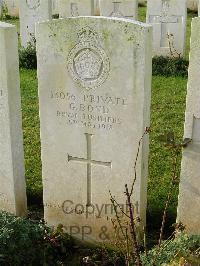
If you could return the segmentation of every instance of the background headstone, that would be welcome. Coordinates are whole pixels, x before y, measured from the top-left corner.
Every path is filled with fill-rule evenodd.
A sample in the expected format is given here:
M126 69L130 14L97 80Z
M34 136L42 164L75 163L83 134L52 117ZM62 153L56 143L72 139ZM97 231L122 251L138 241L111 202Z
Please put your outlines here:
M115 196L117 201L125 207L126 199L124 195L125 184L131 186L134 176L134 167L139 141L149 123L150 110L152 39L152 29L150 25L118 19L95 17L78 17L37 24L36 36L37 42L38 72L41 130L45 220L51 225L63 224L70 233L83 239L105 240L100 231L106 228L112 231L113 227L109 218L115 216L111 205L109 191ZM134 190L133 202L137 207L135 213L141 217L143 226L145 224L146 206L146 192L148 156L148 136L144 137L138 160L137 171L137 179ZM87 211L95 211L88 215ZM102 214L97 213L99 208Z
M187 0L187 5L188 9L195 11L199 10L198 9L198 0Z
M94 0L94 15L96 16L100 16L100 0Z
M183 56L185 48L186 22L187 15L186 2L185 0L148 0L147 5L147 23L151 23L153 26L153 45L154 55L170 56L175 57Z
M95 5L96 1L92 0L60 0L59 3L59 17L62 18L74 17L81 16L94 16L95 14Z
M198 16L200 16L200 0L199 0L198 5Z
M0 0L0 17L2 15L3 9L3 0Z
M52 0L52 14L55 15L59 14L58 4L59 0Z
M35 23L52 19L52 1L50 0L20 0L20 30L21 40L22 46L26 47L30 42L34 44L35 34Z
M147 1L148 0L138 0L138 3L142 5L146 5Z
M200 55L200 18L194 18L192 24L191 46L190 55L190 64L189 69L188 88L187 95L186 116L184 138L192 139L192 141L185 149L184 147L183 155L181 171L180 190L179 196L178 217L178 221L185 225L188 233L193 234L200 234L200 103L200 89L199 85L200 81L200 65L199 61Z
M18 17L19 15L19 1L22 1L20 0L4 0L5 6L7 7L8 13L10 16L14 17Z
M18 215L24 215L26 212L26 199L24 165L23 143L22 130L21 105L20 98L19 72L18 51L18 45L16 28L14 26L0 22L0 123L1 127L0 132L0 209Z
M118 17L123 18L132 19L136 20L138 15L138 0L123 0L119 1L107 0L100 0L100 14L101 16L112 17Z

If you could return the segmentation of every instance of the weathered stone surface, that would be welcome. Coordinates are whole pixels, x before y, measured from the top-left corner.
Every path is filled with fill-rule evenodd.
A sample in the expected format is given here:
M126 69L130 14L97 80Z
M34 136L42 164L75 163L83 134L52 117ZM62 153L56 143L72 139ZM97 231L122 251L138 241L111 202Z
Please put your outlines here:
M190 55L189 77L188 81L187 102L184 138L192 139L192 142L184 149L183 154L182 164L181 171L180 192L179 196L178 219L177 217L178 222L182 222L186 227L187 232L194 234L200 234L200 103L200 90L199 86L200 78L200 66L199 62L200 52L200 18L194 18L192 24L191 48Z
M64 224L69 233L84 239L100 241L105 240L101 234L101 229L106 228L111 237L112 225L110 219L115 215L111 205L109 191L115 196L117 201L125 207L126 200L124 194L125 184L131 186L134 176L134 167L139 141L149 123L151 80L151 41L152 35L151 26L129 20L97 17L78 17L37 24L37 49L41 131L44 196L45 220L51 225ZM142 224L145 224L146 205L146 186L148 154L148 136L144 137L138 160L137 171L137 180L135 185L133 201L142 220Z
M149 0L147 3L147 23L151 23L153 26L153 45L154 55L161 55L165 56L178 57L184 55L185 46L186 24L187 13L186 4L186 0Z
M74 17L83 16L94 16L95 14L95 5L96 1L86 0L60 0L59 3L59 17L62 18Z
M20 30L21 40L22 46L26 47L29 43L34 43L35 35L35 23L43 21L50 20L52 17L52 0L44 0L46 1L40 0L20 0L19 6L20 10Z
M18 49L17 34L15 27L5 23L0 22L0 123L1 127L0 132L0 209L18 215L24 215L26 212L26 199L25 184L24 167L23 144L22 129L21 108L20 97L19 74Z
M112 17L117 17L131 19L137 20L138 10L138 0L123 0L119 1L105 0L100 0L100 14L101 16Z

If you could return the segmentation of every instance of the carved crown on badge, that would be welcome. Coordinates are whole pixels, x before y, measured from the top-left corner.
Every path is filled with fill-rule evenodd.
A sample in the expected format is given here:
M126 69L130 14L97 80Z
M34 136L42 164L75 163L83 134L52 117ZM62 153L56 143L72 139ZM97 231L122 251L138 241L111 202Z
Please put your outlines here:
M83 28L83 29L79 31L78 36L81 42L82 41L91 41L93 40L94 42L98 42L99 37L98 37L97 33L93 31L90 27L87 27Z

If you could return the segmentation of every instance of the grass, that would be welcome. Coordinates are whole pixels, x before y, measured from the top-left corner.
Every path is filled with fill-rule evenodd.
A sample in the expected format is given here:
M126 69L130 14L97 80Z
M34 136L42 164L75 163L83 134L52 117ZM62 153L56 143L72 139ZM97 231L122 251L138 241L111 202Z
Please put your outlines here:
M171 155L168 150L164 147L164 143L160 142L159 136L169 132L174 132L179 142L181 142L183 134L186 89L187 79L179 77L168 77L154 76L152 84L152 96L151 125L152 131L151 135L150 148L149 179L148 184L148 224L153 225L157 229L160 225L161 213L168 193L171 173ZM41 166L40 149L39 126L39 118L37 84L36 71L21 69L20 73L21 77L22 105L23 121L24 138L25 158L26 176L29 199L29 204L38 203L42 203L42 185ZM169 224L175 222L178 190L178 185L173 192L173 197L169 211ZM190 27L191 20L195 13L189 13L187 25L187 43L186 56L188 59L189 49ZM140 7L139 17L141 21L145 21L146 12L146 8ZM11 20L10 22L19 25L18 20ZM180 168L180 159L179 161L179 170Z
M41 168L41 160L40 155L41 151L40 147L39 116L39 105L38 100L36 70L31 70L23 69L20 71L21 77L21 83L22 103L23 125L25 156L26 177L28 194L32 196L28 198L30 199L30 203L41 201L42 189L42 184L41 179L42 181Z
M170 77L166 78L159 76L154 76L152 84L152 95L151 118L151 128L152 132L150 136L150 153L149 168L148 191L148 225L152 227L148 229L159 228L162 214L169 190L172 172L172 161L171 152L165 147L165 143L160 140L160 136L165 135L170 132L173 132L178 143L182 142L184 119L187 79L179 77ZM173 195L168 214L168 224L170 225L175 222L178 192L178 184L173 191ZM179 171L180 169L180 163L181 159L179 156Z

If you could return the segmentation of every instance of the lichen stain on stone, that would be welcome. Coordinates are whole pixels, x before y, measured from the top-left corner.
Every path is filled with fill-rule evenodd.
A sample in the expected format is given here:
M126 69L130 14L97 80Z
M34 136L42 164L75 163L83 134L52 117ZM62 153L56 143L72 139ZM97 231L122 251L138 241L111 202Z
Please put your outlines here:
M109 37L109 31L105 29L102 31L102 34L104 41L107 41Z

